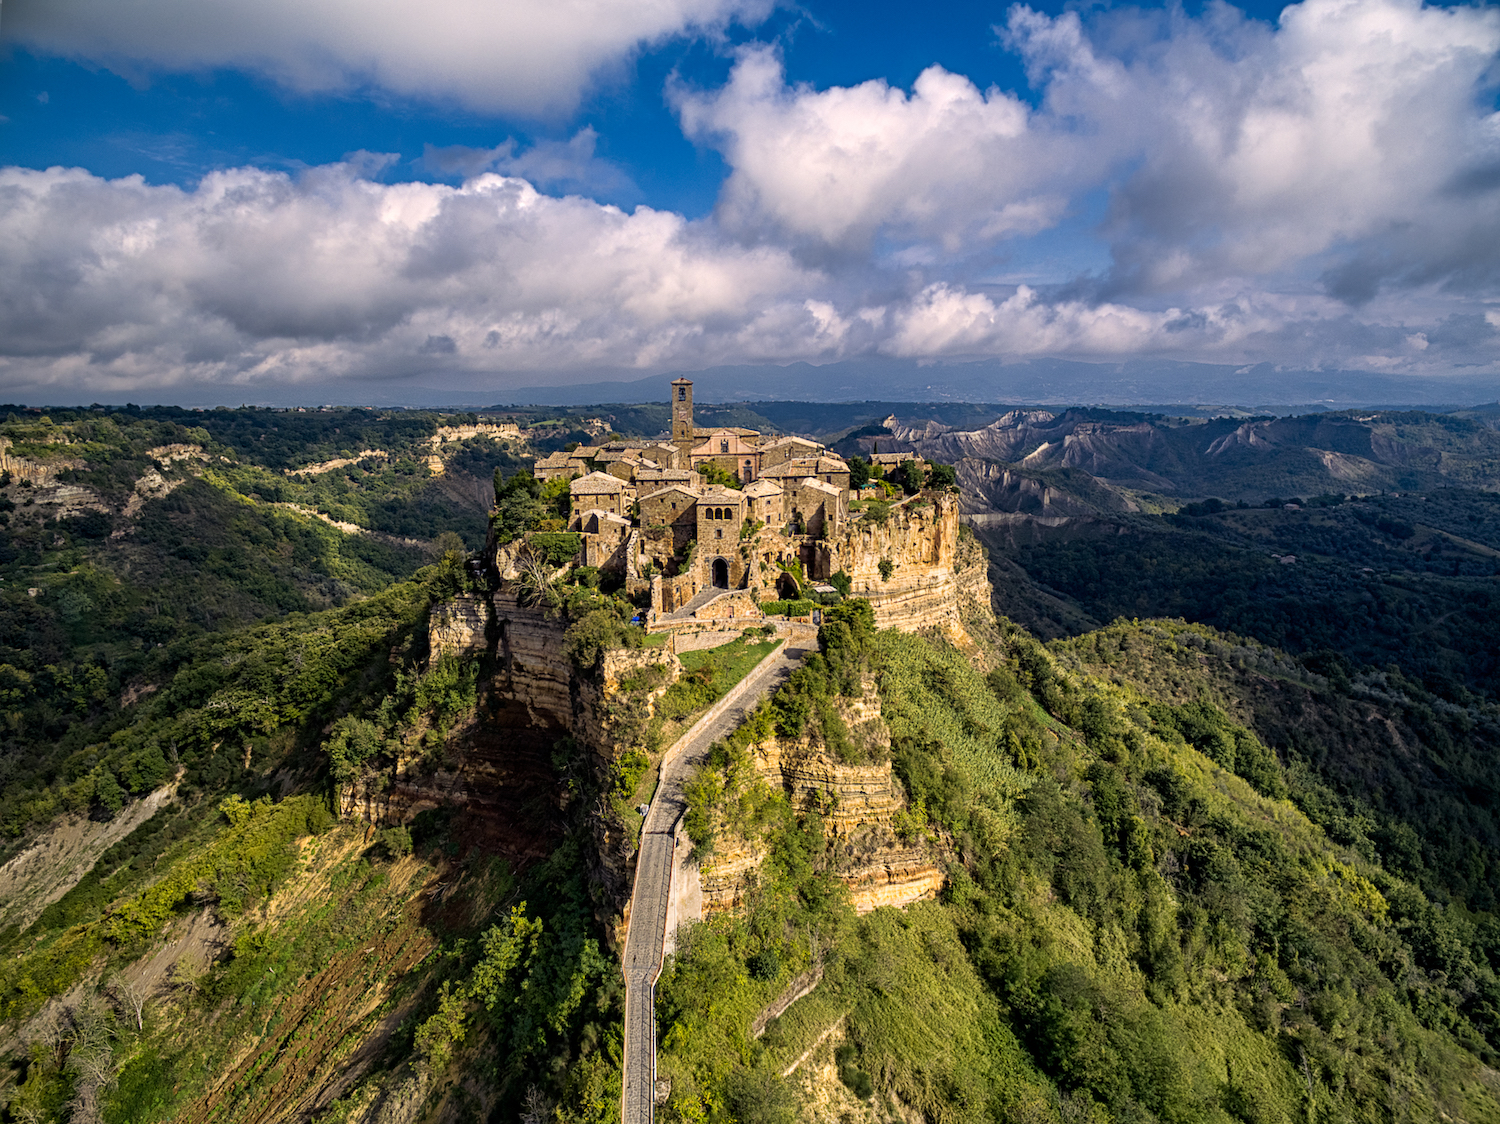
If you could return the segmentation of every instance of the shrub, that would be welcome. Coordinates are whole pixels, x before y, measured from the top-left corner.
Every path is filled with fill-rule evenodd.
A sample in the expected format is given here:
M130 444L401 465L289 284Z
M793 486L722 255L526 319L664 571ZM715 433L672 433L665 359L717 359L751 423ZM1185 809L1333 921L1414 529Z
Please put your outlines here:
M895 569L895 565L890 559L886 558L879 561L878 568L883 581L889 581Z
M775 979L781 969L781 959L775 948L768 947L748 958L747 968L752 978L763 982Z
M607 608L598 608L588 612L567 630L564 641L564 651L578 670L586 672L596 667L604 651L618 648L639 647L644 638L642 632L622 619L617 612Z
M378 831L373 848L377 853L388 859L393 861L411 853L413 848L413 844L410 832L405 826L396 826Z
M767 616L782 615L789 617L804 616L809 614L818 607L816 603L810 600L801 599L790 601L779 600L761 603L760 608Z
M561 566L569 562L577 556L582 546L582 535L575 532L537 532L531 534L526 541L532 553L554 567Z

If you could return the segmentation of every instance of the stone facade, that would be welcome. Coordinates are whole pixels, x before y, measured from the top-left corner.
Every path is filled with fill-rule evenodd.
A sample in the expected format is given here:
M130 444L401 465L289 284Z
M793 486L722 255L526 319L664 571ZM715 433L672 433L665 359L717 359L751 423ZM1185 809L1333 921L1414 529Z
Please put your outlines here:
M637 492L633 486L608 473L594 472L572 482L570 492L573 512L598 509L628 520Z
M694 469L706 464L715 465L742 483L749 483L759 476L761 456L757 438L751 439L734 430L712 431L690 450L690 463Z

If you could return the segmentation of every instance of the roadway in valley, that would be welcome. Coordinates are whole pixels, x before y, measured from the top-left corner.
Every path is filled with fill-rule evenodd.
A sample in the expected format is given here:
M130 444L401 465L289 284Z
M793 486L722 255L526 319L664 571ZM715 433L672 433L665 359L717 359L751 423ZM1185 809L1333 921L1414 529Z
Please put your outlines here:
M762 699L782 684L805 655L817 647L811 630L796 632L745 676L733 701L719 713L712 709L677 742L663 759L659 783L642 830L623 965L626 983L625 1037L622 1124L653 1124L655 1095L656 1028L654 1014L654 986L660 972L671 887L675 829L686 810L684 784L715 742L730 734Z

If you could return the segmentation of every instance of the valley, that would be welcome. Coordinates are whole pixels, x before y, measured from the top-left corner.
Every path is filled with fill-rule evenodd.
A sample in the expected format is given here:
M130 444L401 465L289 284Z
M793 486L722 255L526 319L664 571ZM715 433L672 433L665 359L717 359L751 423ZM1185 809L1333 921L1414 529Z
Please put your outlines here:
M715 513L687 542L644 543L649 517L597 550L570 485L650 447L674 418L658 406L440 412L5 408L0 547L0 1112L7 1121L599 1122L1500 1120L1500 771L1500 491L1500 437L1492 411L1188 419L1105 411L904 404L699 403L698 423L827 446L852 478L819 491L829 522L743 518L719 552L746 560L720 575L696 546L751 483L695 485ZM531 476L541 460L561 465L560 483Z

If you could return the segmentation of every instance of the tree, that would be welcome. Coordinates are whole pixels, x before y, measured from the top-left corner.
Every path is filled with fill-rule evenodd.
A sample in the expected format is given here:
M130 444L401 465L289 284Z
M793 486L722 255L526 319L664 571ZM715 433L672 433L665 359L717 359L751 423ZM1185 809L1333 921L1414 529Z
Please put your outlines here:
M713 462L703 462L694 468L703 478L706 483L738 490L742 488L743 484L737 476Z
M928 486L932 488L957 488L955 468L951 465L933 464L929 469L927 481Z
M546 558L528 551L519 558L520 575L519 580L521 600L525 604L547 608L555 608L562 602L553 581L554 568Z
M916 464L914 460L905 460L900 463L894 472L889 475L889 479L900 486L909 495L920 491L924 481L923 474Z
M864 487L871 480L870 462L856 455L849 460L850 474L850 486L856 490Z
M121 1007L123 1013L133 1021L138 1031L143 1029L144 1022L143 1015L145 1006L150 998L151 990L142 979L132 980L117 972L110 981L110 988Z
M108 767L101 765L94 774L94 794L99 804L113 816L122 809L125 799L125 793Z

